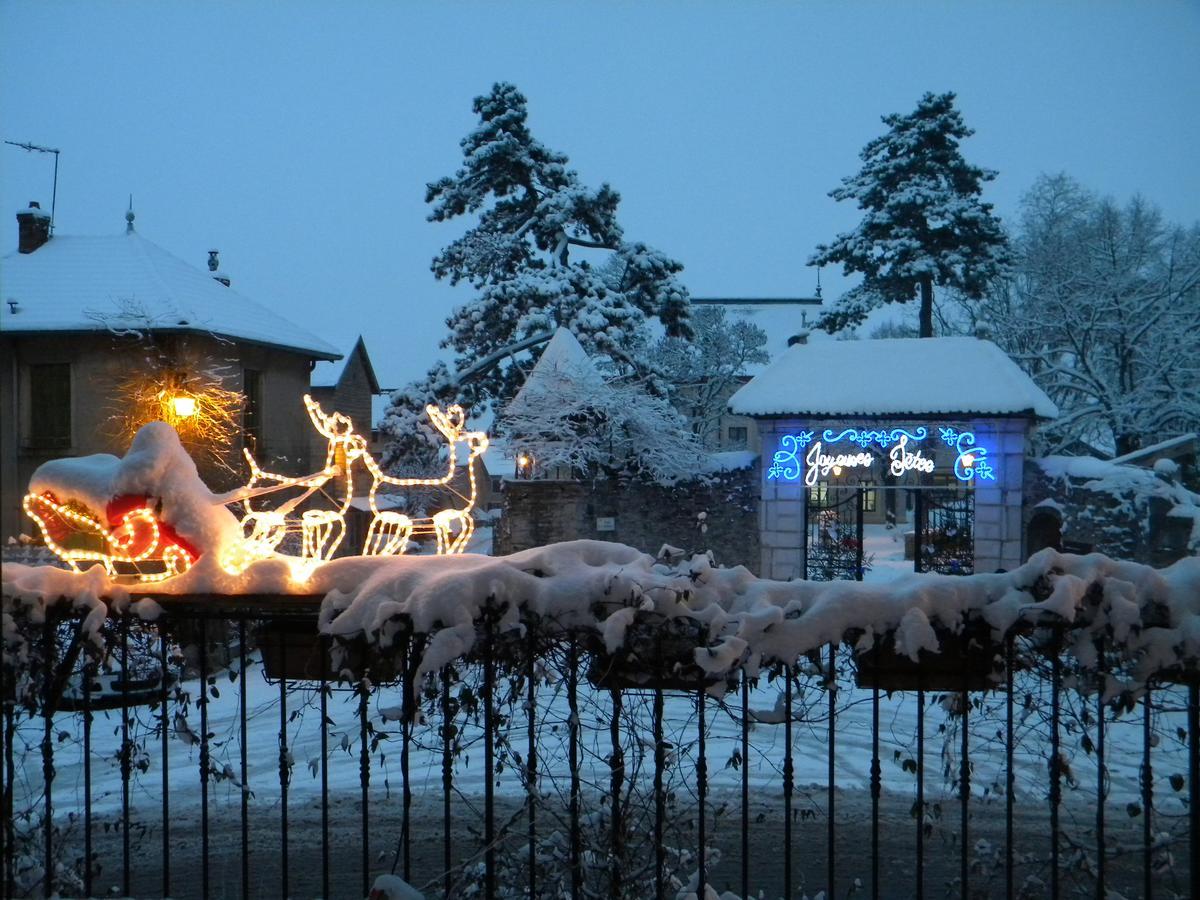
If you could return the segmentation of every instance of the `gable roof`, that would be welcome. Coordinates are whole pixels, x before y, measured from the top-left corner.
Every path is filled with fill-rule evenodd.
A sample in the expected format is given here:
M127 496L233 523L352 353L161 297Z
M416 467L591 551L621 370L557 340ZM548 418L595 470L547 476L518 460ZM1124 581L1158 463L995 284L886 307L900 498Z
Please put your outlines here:
M604 384L604 380L596 366L572 332L565 328L559 327L544 349L541 355L520 389L510 402L510 409L522 404L557 400L566 389L593 386L600 389Z
M792 346L729 399L730 411L748 416L888 416L987 415L1056 418L1058 409L1042 390L995 343L971 337L944 337L940 338L825 341Z
M31 254L11 253L3 258L0 273L0 322L5 333L81 332L104 331L110 326L144 327L148 317L153 331L210 334L294 351L319 359L338 359L341 355L333 346L261 304L216 281L209 272L187 263L133 231L122 234L92 237L56 235ZM9 301L17 301L17 311L13 313Z
M321 360L316 362L310 376L310 385L315 388L333 388L337 386L353 359L360 357L370 388L370 393L374 395L381 393L381 389L361 334L351 350L341 361Z

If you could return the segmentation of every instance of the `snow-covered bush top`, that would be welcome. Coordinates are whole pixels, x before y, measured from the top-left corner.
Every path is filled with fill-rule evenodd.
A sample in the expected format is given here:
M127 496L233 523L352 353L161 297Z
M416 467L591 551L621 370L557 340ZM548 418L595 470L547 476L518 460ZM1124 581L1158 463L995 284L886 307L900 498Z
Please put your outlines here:
M536 617L543 628L594 631L611 653L625 644L627 630L639 614L693 618L707 637L694 650L696 665L716 678L743 668L754 674L765 662L792 661L824 644L852 640L865 649L880 635L892 634L898 650L915 659L921 649L938 652L937 630L959 630L967 618L981 619L1001 635L1023 623L1063 623L1071 627L1064 648L1085 668L1095 662L1095 636L1104 633L1123 654L1127 673L1136 682L1200 655L1200 559L1188 558L1162 570L1097 555L1071 556L1044 549L1013 572L967 576L913 575L888 583L774 581L756 577L743 567L720 568L708 556L665 553L659 560L622 544L576 540L504 556L345 558L322 564L299 590L323 595L319 630L342 639L363 638L385 653L404 630L428 636L419 673L429 673L472 651L485 608L494 610L500 632L520 633L527 618ZM15 626L9 603L32 606L35 618L49 605L64 601L86 612L88 627L95 631L110 605L122 608L138 596L108 581L96 567L80 575L45 567L10 565L3 569L5 639ZM287 592L274 560L256 564L243 575L242 590L248 593ZM163 591L200 593L217 587L197 582L193 572L162 585ZM153 602L145 599L134 608L148 619L160 612Z

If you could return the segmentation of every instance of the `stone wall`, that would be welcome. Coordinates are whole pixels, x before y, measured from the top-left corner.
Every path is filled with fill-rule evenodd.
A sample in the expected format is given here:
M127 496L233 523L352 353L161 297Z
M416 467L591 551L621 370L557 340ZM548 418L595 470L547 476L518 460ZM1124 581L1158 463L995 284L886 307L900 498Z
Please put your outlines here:
M758 528L759 470L758 466L713 475L709 481L699 481L669 488L622 479L589 481L508 480L503 483L502 515L496 527L494 549L498 556L553 542L580 539L608 540L627 544L656 555L664 543L690 551L712 550L717 562L726 566L745 565L757 574L760 557Z
M1135 466L1120 465L1087 457L1053 457L1034 461L1027 467L1025 493L1027 500L1024 521L1031 536L1030 553L1044 545L1073 552L1098 552L1116 558L1162 567L1200 550L1200 496L1190 491L1172 475ZM1033 539L1033 533L1045 531L1046 539Z

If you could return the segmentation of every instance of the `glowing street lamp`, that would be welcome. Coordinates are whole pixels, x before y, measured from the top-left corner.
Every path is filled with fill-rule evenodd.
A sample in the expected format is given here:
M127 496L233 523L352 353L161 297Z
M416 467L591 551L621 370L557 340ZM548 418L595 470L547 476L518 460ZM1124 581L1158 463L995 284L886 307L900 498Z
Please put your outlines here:
M182 419L189 418L197 414L197 401L195 397L184 395L176 395L171 398L171 407L173 412L177 417Z

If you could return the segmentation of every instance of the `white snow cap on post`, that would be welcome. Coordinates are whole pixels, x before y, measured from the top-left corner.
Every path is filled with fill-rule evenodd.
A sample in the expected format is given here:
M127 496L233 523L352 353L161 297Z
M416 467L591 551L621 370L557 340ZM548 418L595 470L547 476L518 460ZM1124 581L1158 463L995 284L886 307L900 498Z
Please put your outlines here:
M1058 417L1057 406L995 343L971 337L944 337L940 338L827 341L794 345L731 397L729 407L734 414L753 416L800 415L821 417L863 415L913 416L940 415L1027 415L1045 420Z

